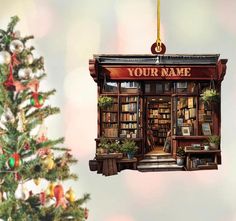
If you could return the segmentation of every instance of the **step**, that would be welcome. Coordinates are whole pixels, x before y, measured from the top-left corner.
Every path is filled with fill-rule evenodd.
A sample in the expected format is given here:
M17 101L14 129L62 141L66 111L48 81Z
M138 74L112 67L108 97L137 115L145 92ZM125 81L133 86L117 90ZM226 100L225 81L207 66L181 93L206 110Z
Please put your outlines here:
M179 166L176 164L168 164L170 165L166 164L147 164L143 165L138 165L137 168L139 171L144 172L161 171L180 171L184 170L184 166Z
M164 163L174 163L175 165L176 161L174 158L144 158L144 159L139 161L139 164L152 163L159 163L157 164Z
M172 158L172 155L170 154L147 154L143 157L147 159L149 158L153 159L160 158Z

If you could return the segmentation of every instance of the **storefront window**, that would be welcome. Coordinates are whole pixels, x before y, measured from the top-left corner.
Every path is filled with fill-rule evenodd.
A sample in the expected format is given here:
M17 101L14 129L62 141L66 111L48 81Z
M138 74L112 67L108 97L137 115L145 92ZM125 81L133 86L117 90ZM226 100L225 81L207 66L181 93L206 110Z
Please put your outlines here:
M103 93L117 93L118 91L118 86L117 82L104 82L103 87L102 89Z
M148 94L161 94L168 93L172 92L172 84L173 86L172 82L152 82L148 83L145 83L145 93Z
M183 136L190 136L197 135L197 130L196 111L196 97L175 97L173 103L173 113L173 131L174 135Z
M140 83L132 81L133 82L122 82L121 85L121 93L139 93L140 87Z
M178 82L176 82L175 85L175 92L178 93L197 93L198 85L198 84L194 82L180 81Z

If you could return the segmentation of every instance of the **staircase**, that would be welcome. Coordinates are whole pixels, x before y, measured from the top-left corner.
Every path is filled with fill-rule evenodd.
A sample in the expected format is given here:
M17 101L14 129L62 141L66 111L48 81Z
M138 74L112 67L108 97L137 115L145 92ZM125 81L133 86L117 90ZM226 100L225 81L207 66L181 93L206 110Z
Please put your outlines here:
M145 155L144 159L138 162L137 169L142 172L165 171L180 171L184 170L184 168L183 166L179 166L176 164L176 160L173 158L171 154L149 154Z

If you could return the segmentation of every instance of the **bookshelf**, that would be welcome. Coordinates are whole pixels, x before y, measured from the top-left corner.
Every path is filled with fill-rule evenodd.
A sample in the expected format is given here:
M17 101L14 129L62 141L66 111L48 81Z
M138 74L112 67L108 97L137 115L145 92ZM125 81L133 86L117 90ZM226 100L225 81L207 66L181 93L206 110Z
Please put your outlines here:
M118 121L119 123L118 114L118 97L112 97L113 99L113 103L111 106L111 107L104 109L101 110L101 128L102 134L104 137L113 138L118 136Z
M120 131L119 136L122 138L138 138L140 133L139 134L140 120L140 110L139 97L137 96L121 96L120 99Z
M157 99L153 99L148 102L147 126L152 132L153 137L156 145L162 145L163 147L167 134L171 127L171 106L169 101L160 101Z

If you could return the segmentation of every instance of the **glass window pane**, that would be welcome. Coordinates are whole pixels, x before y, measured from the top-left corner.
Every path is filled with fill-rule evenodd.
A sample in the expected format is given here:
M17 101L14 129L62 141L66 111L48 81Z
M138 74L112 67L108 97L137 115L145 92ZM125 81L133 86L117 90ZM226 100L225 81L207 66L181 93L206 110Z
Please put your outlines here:
M178 81L180 82L177 82L175 83L176 93L197 93L197 88L198 84L194 82Z
M122 82L121 85L121 93L138 93L140 88L140 83L136 82Z
M209 136L212 135L213 123L212 116L213 116L212 112L212 108L211 105L208 105L204 104L204 102L199 99L199 135Z
M196 133L197 129L196 112L196 97L179 97L177 101L177 120L176 122L177 126L176 131L177 135L184 136L197 135Z
M117 82L104 82L103 88L103 92L106 93L117 93L118 91L118 86Z

